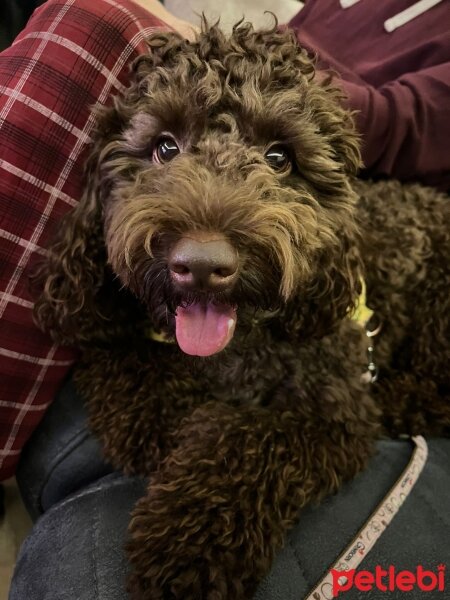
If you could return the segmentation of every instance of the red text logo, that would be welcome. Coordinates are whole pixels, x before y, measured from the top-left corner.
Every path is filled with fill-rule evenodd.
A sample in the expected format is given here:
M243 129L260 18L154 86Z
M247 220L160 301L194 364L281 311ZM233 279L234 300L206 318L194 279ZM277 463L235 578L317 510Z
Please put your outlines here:
M445 565L440 564L437 568L437 572L426 570L421 566L417 566L416 571L403 570L397 571L394 566L390 566L384 569L380 566L376 566L375 572L368 571L344 570L331 570L333 581L333 597L337 597L339 593L347 591L354 587L361 591L366 592L377 589L381 592L390 592L396 590L408 592L414 590L420 590L424 592L436 591L444 591L445 587Z

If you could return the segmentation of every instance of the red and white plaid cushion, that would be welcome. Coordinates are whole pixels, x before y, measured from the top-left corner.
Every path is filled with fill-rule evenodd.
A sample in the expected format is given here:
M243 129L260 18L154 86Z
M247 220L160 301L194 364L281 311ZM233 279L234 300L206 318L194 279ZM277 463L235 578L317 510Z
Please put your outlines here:
M12 46L0 54L0 419L0 481L13 474L22 448L53 399L75 358L74 351L57 346L33 324L32 301L28 289L28 268L45 247L63 215L77 203L81 195L83 164L93 122L91 107L98 102L105 103L111 95L123 89L127 81L130 61L138 54L146 51L144 40L152 31L166 26L156 18L128 0L48 0L34 15Z

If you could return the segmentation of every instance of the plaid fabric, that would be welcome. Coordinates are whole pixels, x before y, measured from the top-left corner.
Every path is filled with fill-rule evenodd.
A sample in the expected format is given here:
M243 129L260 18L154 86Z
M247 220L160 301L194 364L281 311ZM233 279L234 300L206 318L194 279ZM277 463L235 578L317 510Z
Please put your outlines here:
M81 195L83 164L93 122L89 109L97 102L105 103L110 95L123 89L127 81L129 62L138 54L146 51L144 40L153 30L165 25L156 18L128 0L48 0L34 15L12 46L0 54L0 418L0 480L13 474L21 449L39 422L75 359L73 350L58 347L32 323L32 300L29 294L27 271L35 259L44 253L44 248L62 216L76 204Z

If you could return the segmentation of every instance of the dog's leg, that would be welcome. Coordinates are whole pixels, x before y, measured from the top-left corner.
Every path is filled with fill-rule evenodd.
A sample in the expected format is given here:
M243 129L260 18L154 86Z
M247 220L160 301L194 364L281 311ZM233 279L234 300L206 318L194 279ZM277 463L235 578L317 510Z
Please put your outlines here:
M293 408L251 408L237 409L228 405L210 402L197 409L182 423L177 435L178 444L151 479L147 495L138 502L132 516L128 550L133 569L129 584L131 598L143 600L173 599L194 600L241 600L251 598L257 584L270 568L274 554L282 545L286 532L295 523L302 507L336 490L344 480L352 477L363 468L372 450L375 427L367 427L367 413L346 417L344 409L326 424L314 418L314 407L307 415ZM346 391L343 381L333 402L339 403Z
M127 474L147 476L153 471L170 449L170 432L177 428L180 420L190 406L192 395L188 390L182 394L178 388L178 380L161 370L158 356L149 358L148 363L140 363L137 354L132 351L115 354L108 350L92 350L89 354L80 361L74 375L76 387L86 402L89 414L89 426L101 443L104 456L114 467L123 471Z

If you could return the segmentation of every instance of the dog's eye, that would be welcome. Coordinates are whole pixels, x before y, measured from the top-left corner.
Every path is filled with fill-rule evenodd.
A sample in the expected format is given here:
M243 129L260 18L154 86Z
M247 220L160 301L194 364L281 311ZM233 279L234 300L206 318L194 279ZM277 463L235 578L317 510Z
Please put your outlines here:
M180 153L180 149L176 143L172 138L168 137L162 137L157 143L155 147L153 155L155 160L160 163L164 163L168 162L174 158Z
M291 162L288 151L283 146L279 145L275 145L270 148L265 154L265 159L272 169L279 173L287 171L291 166Z

